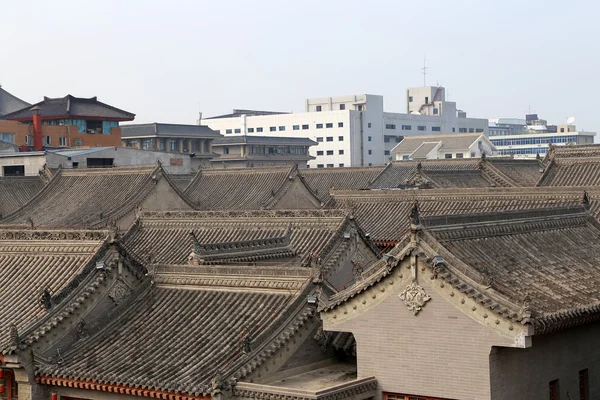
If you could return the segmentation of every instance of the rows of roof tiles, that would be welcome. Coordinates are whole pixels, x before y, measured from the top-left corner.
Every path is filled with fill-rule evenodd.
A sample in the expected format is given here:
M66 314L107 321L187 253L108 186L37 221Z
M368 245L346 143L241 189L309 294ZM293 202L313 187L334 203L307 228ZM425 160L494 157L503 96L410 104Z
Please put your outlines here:
M25 204L39 192L44 186L44 181L39 177L0 177L0 216L5 216L15 211Z
M0 230L0 322L0 348L4 348L9 338L9 326L14 323L19 331L44 315L46 311L41 301L44 289L56 295L84 268L99 249L104 241L106 233L101 231L87 232L78 231L65 234L61 232L44 231L27 232L8 230Z

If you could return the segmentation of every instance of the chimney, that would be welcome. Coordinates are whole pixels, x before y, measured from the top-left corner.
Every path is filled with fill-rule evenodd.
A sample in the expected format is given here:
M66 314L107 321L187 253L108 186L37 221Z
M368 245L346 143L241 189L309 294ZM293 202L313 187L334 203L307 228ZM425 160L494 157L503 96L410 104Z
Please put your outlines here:
M202 119L202 114L203 116L202 112L197 113L199 114L198 117L198 123L196 124L201 125Z
M33 139L34 147L35 151L42 151L42 143L43 139L42 130L41 118L40 109L39 105L32 108L33 114L33 134L34 132Z

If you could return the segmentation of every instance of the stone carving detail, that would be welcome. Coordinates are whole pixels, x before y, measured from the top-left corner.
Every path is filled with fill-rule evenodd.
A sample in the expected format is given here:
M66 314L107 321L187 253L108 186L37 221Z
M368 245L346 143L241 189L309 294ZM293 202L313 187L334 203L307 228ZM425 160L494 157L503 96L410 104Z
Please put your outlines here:
M399 298L404 302L413 315L417 315L421 310L425 303L432 298L427 294L423 288L416 283L412 282L405 288L401 294L399 294Z
M526 295L523 301L523 303L518 313L519 318L522 319L526 319L531 318L531 306L530 301L531 303L530 296Z
M128 297L131 291L129 287L122 281L118 281L114 286L109 294L109 297L118 305L126 298Z
M328 332L323 331L322 327L319 327L319 328L314 337L314 339L319 345L322 351L325 352L327 351L327 347L330 339L330 333Z
M411 225L419 225L420 223L420 218L419 205L417 201L415 200L412 207L409 217Z
M53 294L50 288L46 287L43 291L40 299L40 303L44 309L48 311L52 308L53 304L52 299L52 294Z
M363 264L364 260L362 256L358 253L355 253L352 258L351 261L352 266L352 270L354 277L356 281L362 280L362 274L364 270L364 269L361 264Z

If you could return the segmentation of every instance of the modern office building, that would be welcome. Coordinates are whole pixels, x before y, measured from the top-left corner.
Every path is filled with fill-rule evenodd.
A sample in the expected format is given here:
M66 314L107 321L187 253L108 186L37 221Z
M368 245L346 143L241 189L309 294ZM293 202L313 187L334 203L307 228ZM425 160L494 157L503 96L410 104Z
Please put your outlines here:
M406 91L406 113L392 113L384 111L383 96L367 94L309 99L305 101L304 112L298 113L284 113L248 110L235 110L229 114L203 119L201 123L226 136L243 135L302 137L314 140L318 144L310 148L310 155L316 157L308 162L308 168L323 168L380 165L387 163L392 159L391 151L405 136L449 133L487 133L488 120L467 118L465 112L456 109L456 103L446 101L444 87L428 87L410 88Z
M498 155L505 156L513 156L519 158L532 158L538 155L543 156L547 153L550 145L593 144L595 132L578 131L573 123L575 118L570 119L566 125L549 125L546 120L540 119L537 114L528 114L525 119L511 118L501 118L490 120L489 133L490 141L496 146Z

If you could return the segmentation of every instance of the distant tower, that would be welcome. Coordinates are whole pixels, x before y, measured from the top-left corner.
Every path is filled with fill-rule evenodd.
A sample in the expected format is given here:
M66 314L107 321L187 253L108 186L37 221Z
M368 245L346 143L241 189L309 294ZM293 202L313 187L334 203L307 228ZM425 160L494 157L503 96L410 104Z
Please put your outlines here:
M426 78L428 66L427 68L426 63L426 57L424 57L424 62L422 70L423 78L423 86L426 86Z

